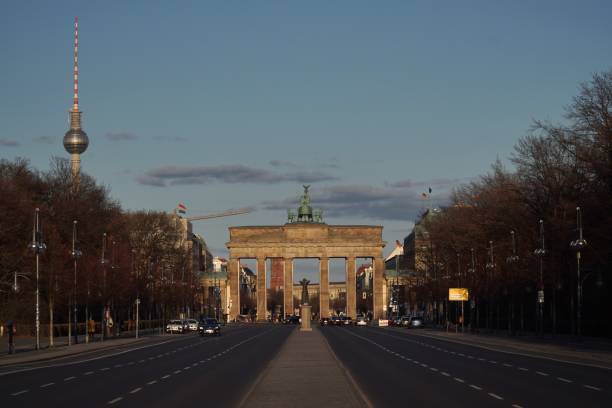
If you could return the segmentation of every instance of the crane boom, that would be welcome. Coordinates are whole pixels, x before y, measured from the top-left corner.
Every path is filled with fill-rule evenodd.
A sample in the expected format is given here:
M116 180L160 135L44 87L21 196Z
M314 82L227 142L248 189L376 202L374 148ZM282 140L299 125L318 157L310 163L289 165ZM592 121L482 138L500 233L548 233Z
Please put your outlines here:
M246 208L241 209L232 210L204 215L199 216L187 217L185 218L189 221L194 221L210 219L223 217L237 215L250 213L252 209Z

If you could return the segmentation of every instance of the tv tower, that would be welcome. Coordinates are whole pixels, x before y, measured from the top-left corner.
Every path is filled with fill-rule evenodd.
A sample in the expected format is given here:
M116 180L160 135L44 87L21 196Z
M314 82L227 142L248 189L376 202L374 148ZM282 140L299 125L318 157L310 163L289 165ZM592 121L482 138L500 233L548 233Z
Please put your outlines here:
M78 91L78 17L75 17L74 26L75 31L74 36L74 69L73 76L74 86L73 105L70 111L70 128L65 134L63 140L63 144L66 150L71 156L71 168L74 185L78 188L80 181L80 155L87 149L89 142L87 134L81 129L81 111L79 110Z

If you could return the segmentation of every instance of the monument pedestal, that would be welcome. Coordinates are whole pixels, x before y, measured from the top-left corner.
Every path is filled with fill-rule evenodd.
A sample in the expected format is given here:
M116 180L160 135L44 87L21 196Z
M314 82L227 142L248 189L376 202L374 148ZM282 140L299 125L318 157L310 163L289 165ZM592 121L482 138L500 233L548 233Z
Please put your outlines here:
M301 324L300 331L312 331L311 323L312 315L312 306L307 304L302 304L301 307L300 318L301 316Z

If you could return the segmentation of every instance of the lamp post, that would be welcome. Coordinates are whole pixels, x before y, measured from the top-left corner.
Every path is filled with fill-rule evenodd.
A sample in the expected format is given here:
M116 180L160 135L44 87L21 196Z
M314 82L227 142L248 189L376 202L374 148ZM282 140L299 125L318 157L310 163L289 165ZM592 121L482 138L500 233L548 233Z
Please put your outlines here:
M494 273L494 270L496 266L494 258L493 245L492 239L489 243L488 260L485 265L485 269L490 272L487 275L488 302L487 319L487 328L491 329L490 328L491 306L491 295L490 291L491 285L488 283L492 281Z
M582 291L581 268L581 251L587 247L587 241L583 238L582 219L581 208L576 206L577 218L577 226L579 237L575 240L570 242L570 247L576 252L577 274L577 335L581 337L581 311Z
M73 312L75 329L73 334L74 338L74 343L77 344L78 342L77 308L77 260L81 257L82 253L80 250L76 249L77 231L77 226L78 220L73 220L72 249L70 253L73 260L74 266L73 296Z
M506 262L511 270L511 272L515 272L514 265L519 261L519 257L516 252L516 242L515 231L511 229L510 233L511 235L512 253L506 258ZM512 335L513 328L514 316L514 283L515 277L512 273L511 280L511 296L510 315L508 327L509 327L509 331Z
M102 239L102 250L100 263L101 263L103 274L102 304L101 318L101 341L105 341L107 324L106 313L106 265L108 261L106 257L107 233L105 232Z
M474 321L474 315L476 307L475 284L476 281L475 276L476 272L475 265L475 252L474 248L470 248L471 264L470 269L469 267L468 272L471 277L471 282L474 286L474 293L470 302L470 325L469 327L471 331ZM478 320L475 328L478 329ZM478 315L476 315L476 321L478 319Z
M35 320L36 340L36 344L35 346L36 350L40 350L40 305L39 300L40 296L39 285L39 256L46 250L46 246L42 238L42 233L39 222L39 208L36 208L35 211L32 240L31 249L34 252L36 260L36 291ZM15 288L16 286L16 274L15 276Z
M543 335L544 306L544 293L543 270L543 259L546 254L543 221L541 218L539 221L539 235L540 247L534 250L534 254L539 258L539 286L537 302L538 302L538 319L539 325L538 330L540 335Z

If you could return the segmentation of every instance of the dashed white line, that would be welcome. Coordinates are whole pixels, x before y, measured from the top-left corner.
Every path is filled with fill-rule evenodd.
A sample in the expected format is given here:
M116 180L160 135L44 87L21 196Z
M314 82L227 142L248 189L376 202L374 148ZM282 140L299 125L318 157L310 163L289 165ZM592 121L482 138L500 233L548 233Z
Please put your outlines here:
M586 384L582 386L586 387L585 388L597 391L601 391L601 388L595 386L587 385Z
M117 402L121 401L124 398L122 397L118 397L114 399L109 401L108 404L111 405L116 403Z
M543 376L549 376L549 374L544 372L538 371L536 371L537 374Z
M491 360L489 360L489 363L493 364L497 364L497 361Z
M529 371L529 369L523 367L519 367L518 370L523 371Z
M499 400L503 400L503 397L500 396L496 394L492 393L488 393L488 395Z
M143 359L142 359L138 361L138 363L142 363L146 361Z
M466 382L462 379L457 377L454 377L454 380L458 382L462 383Z
M166 379L170 377L170 375L168 374L163 376L162 375L161 379Z
M483 389L482 388L476 385L472 384L470 384L470 387L479 391Z
M175 375L182 372L181 371L180 369L179 369L177 370L176 370L172 373L175 374Z
M158 382L156 381L158 380L154 380L150 381L146 384L148 385L152 385Z
M485 359L483 358L478 358L479 361L485 361Z
M101 368L100 371L106 371L110 369L111 368L105 367L103 368Z
M90 375L94 373L94 371L87 371L89 372L85 372L84 375Z
M117 364L113 367L115 368L119 368L123 366L122 364Z
M70 381L76 378L75 376L71 376L71 377L64 378L63 382L64 381Z
M522 406L517 404L513 404L512 407L515 408L523 408Z
M430 370L436 372L438 371L438 369L433 367L430 367Z
M443 371L439 373L443 374L442 375L449 377L451 375L448 373Z
M503 362L503 366L508 367L513 367L513 365L512 364L504 363Z
M557 377L557 380L568 383L572 383L574 381L561 377Z
M130 391L130 394L134 394L142 390L142 389L143 388L140 387L136 388Z
M127 365L129 366L134 364L133 360L132 362L128 362Z
M27 390L22 390L14 393L10 395L13 396L17 396L28 392L30 390L25 389Z
M56 383L52 382L50 383L44 384L39 387L41 388L45 388L51 386L55 384Z

